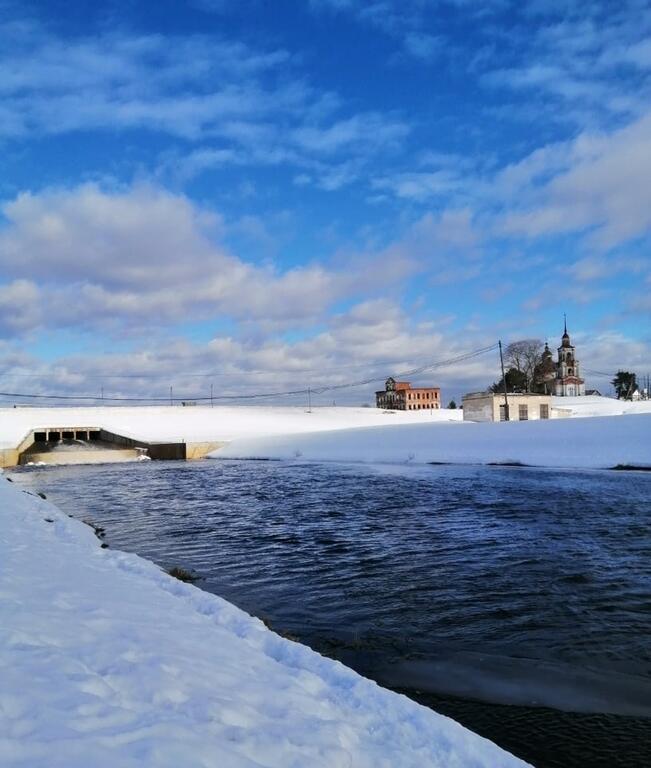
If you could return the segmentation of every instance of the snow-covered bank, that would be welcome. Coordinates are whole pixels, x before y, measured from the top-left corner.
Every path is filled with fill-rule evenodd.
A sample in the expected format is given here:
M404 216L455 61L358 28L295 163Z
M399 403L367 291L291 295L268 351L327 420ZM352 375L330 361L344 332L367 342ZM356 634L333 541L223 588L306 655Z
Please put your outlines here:
M32 407L0 408L0 448L15 447L29 431L46 426L52 427L99 426L118 434L146 441L205 441L228 442L235 439L352 429L361 427L396 426L462 421L462 410L388 412L374 408L334 407L315 407L309 411L304 407L248 406L200 406L74 407ZM601 397L581 397L577 398L554 398L554 406L569 411L572 416L603 416L651 412L651 401L634 403Z
M651 414L591 418L502 423L424 424L363 428L327 433L237 440L211 455L215 458L253 458L387 462L508 463L570 468L609 468L621 465L651 467Z
M274 634L253 618L222 599L170 578L154 565L136 556L101 548L90 527L67 517L46 501L23 492L0 474L0 764L5 767L56 768L174 767L249 768L256 766L346 768L419 766L509 768L526 764L452 721L380 687L339 664Z
M584 417L609 416L631 414L651 413L651 400L635 402L600 396L582 396L578 397L552 397L553 407L569 411L572 417Z
M229 441L236 438L342 429L376 425L456 421L462 418L461 410L397 412L388 413L374 408L317 407L308 412L306 408L262 406L195 406L191 407L171 406L103 407L63 408L36 407L0 408L0 447L15 447L28 431L45 426L58 427L99 426L119 434L146 441Z

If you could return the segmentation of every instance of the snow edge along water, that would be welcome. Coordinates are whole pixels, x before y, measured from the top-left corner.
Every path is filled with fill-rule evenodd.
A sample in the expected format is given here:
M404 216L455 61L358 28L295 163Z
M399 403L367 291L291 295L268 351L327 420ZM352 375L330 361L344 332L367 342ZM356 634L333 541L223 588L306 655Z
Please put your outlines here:
M102 548L92 529L40 498L19 489L0 473L1 559L0 671L4 680L0 698L0 762L5 766L82 768L92 755L93 766L218 766L226 768L262 766L344 766L513 768L527 764L453 721L379 686L342 665L267 629L262 622L219 597L174 579L153 563L135 555Z
M651 468L651 445L648 440L651 429L651 413L542 421L517 421L505 423L441 423L362 427L329 432L269 436L237 439L208 456L213 459L265 459L386 463L507 465L569 469L613 469L620 467L635 469Z

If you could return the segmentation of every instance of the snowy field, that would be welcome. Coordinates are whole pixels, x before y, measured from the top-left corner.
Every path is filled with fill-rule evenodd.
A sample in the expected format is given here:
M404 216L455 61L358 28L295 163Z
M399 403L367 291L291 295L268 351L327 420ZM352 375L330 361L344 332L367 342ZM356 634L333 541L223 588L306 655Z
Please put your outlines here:
M315 407L310 411L302 407L244 406L57 408L20 407L0 409L0 449L14 447L30 431L40 427L99 426L123 435L147 441L210 441L231 443L212 456L220 458L297 458L325 460L404 462L454 462L471 463L516 462L541 466L609 468L618 464L651 465L648 443L643 434L649 427L651 401L634 403L593 396L572 398L554 398L554 406L569 411L573 418L538 422L499 424L476 424L462 421L462 410L388 412L373 408Z
M229 442L236 439L340 430L380 426L401 426L409 424L436 424L462 421L462 410L387 412L375 408L337 407L315 407L309 412L306 407L248 406L204 406L74 407L32 407L0 408L0 447L15 447L29 431L42 427L99 426L122 435L146 441L206 441ZM651 413L651 401L632 403L604 397L553 398L554 406L570 411L572 416L583 417Z
M0 447L15 447L29 431L42 427L99 426L122 435L146 441L229 441L241 437L312 432L391 424L426 423L437 421L457 421L462 419L462 411L442 409L438 411L386 412L373 408L333 407L315 407L309 413L306 407L242 406L194 406L190 407L175 406L99 407L67 408L32 407L0 408Z
M600 396L583 396L579 397L552 397L553 407L571 411L572 417L583 417L606 416L629 414L651 413L651 400L635 402Z
M414 463L434 462L479 464L498 463L520 463L535 466L570 468L611 468L621 464L651 468L651 413L617 416L503 423L409 424L390 427L374 427L316 434L290 435L236 440L210 456L217 459L236 458L293 459L323 461Z
M278 635L228 602L169 577L153 564L134 555L103 548L89 527L62 514L48 502L20 490L0 473L0 762L4 768L180 768L318 768L425 768L512 768L526 764L449 719L382 688L344 667Z

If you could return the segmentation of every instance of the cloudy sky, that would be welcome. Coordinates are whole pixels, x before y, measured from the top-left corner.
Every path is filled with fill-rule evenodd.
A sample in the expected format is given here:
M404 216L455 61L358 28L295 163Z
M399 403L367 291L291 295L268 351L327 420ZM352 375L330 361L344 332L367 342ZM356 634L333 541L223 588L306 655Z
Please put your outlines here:
M89 3L78 0L0 0L0 390L12 392L136 396L186 396L266 392L334 384L396 373L502 341L534 336L558 345L564 311L583 366L596 372L651 371L651 8L647 0L278 0L130 0ZM418 381L442 385L445 400L498 379L497 360L493 354L421 375ZM368 403L374 385L336 392L337 403ZM587 375L588 385L609 391L607 377Z

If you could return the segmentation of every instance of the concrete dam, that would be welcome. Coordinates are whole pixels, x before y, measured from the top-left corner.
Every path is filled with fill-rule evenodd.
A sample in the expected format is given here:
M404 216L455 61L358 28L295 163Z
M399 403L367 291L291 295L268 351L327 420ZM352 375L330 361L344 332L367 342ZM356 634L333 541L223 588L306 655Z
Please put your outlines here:
M45 426L30 430L16 447L0 449L0 468L34 464L85 464L108 463L144 460L190 460L202 458L212 451L224 446L224 442L188 442L184 441L150 442L119 434L96 425L80 425L76 426Z

